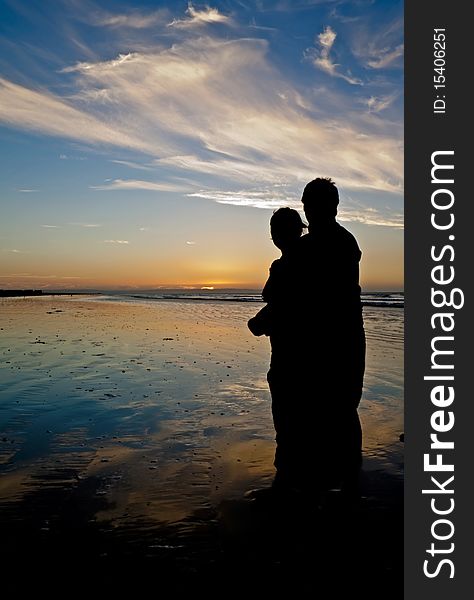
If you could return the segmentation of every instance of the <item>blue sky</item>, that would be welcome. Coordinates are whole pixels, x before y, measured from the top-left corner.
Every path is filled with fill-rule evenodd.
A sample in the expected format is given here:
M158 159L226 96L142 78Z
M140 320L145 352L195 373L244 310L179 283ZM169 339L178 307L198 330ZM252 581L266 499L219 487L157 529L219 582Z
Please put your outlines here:
M88 0L4 1L0 3L0 134L2 223L0 227L0 287L35 286L62 288L173 285L259 285L264 281L269 263L277 254L268 236L268 219L278 206L301 208L299 201L305 183L317 176L332 176L341 191L340 221L356 235L363 250L362 282L365 288L402 288L403 214L403 3L383 1L223 1L206 4L182 2L93 2Z

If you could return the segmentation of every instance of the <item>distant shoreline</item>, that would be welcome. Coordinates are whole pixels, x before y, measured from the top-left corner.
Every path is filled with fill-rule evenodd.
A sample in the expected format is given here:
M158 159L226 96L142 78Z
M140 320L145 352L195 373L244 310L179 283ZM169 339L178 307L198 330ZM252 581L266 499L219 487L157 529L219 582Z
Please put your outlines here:
M15 297L48 296L72 296L95 295L100 295L102 292L52 292L40 290L0 290L0 297Z
M27 289L29 290L0 290L0 298L65 297L78 297L85 296L102 297L106 300L117 301L150 301L209 302L229 302L262 303L261 293L257 290L237 290L233 289L215 290L182 290L178 289L146 290L132 293L123 291L52 291ZM369 306L387 308L404 308L404 301L403 292L362 292L361 298L362 306Z

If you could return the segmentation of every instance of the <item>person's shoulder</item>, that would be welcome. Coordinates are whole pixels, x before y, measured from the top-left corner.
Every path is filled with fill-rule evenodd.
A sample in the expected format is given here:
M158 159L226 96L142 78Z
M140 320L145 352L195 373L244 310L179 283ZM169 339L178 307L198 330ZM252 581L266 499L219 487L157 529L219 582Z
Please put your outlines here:
M356 239L354 235L348 230L339 223L336 222L338 235L341 239L348 249L352 250L360 258L361 254L362 254Z
M337 221L335 223L336 229L340 235L346 236L348 238L355 239L354 235Z
M275 259L271 264L269 270L269 275L274 277L282 274L285 270L285 263L282 259L282 256L281 258Z
M277 270L281 265L281 258L277 258L279 259L275 259L271 264L269 269L271 273L272 270Z

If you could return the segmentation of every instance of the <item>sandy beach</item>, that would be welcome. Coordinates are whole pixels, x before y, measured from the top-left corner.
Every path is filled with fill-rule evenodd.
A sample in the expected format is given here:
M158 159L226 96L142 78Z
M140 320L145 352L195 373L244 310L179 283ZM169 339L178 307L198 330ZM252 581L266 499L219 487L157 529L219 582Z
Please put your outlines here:
M311 589L316 573L337 577L344 573L369 594L388 578L394 594L401 587L403 464L403 314L401 308L364 308L368 344L365 386L360 412L364 433L363 498L360 506L348 516L333 502L322 517L310 507L289 507L282 513L262 512L243 496L248 489L269 485L273 475L274 436L266 375L270 352L268 339L252 337L245 324L260 306L254 303L179 301L137 301L84 296L0 300L1 367L0 400L0 500L3 537L2 564L9 566L8 590L25 591L33 583L13 575L14 571L34 572L40 583L46 575L41 566L63 564L63 571L86 587L93 579L105 588L137 591L149 581L165 582L184 592L210 581L230 577L244 589L249 576L257 574L263 589L277 588L282 577L297 576L299 589Z

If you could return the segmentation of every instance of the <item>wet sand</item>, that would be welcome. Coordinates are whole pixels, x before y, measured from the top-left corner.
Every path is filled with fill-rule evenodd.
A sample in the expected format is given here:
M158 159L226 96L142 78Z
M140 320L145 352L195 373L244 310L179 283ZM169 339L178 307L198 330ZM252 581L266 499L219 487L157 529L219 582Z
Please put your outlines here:
M1 369L0 398L0 499L2 535L2 563L10 574L6 583L10 592L33 589L60 590L66 581L86 590L93 582L96 590L137 592L155 584L157 593L172 585L175 592L208 588L219 581L248 593L276 589L291 577L298 589L315 592L323 579L333 578L336 592L342 576L367 595L389 584L382 597L400 597L402 548L402 446L398 437L403 430L402 381L403 323L401 309L364 309L368 343L366 384L360 410L364 431L363 501L351 512L340 507L335 493L323 511L311 506L282 506L262 509L243 496L246 490L271 483L274 445L266 374L269 358L269 340L251 337L244 324L260 305L228 302L156 301L127 302L75 297L0 300Z

